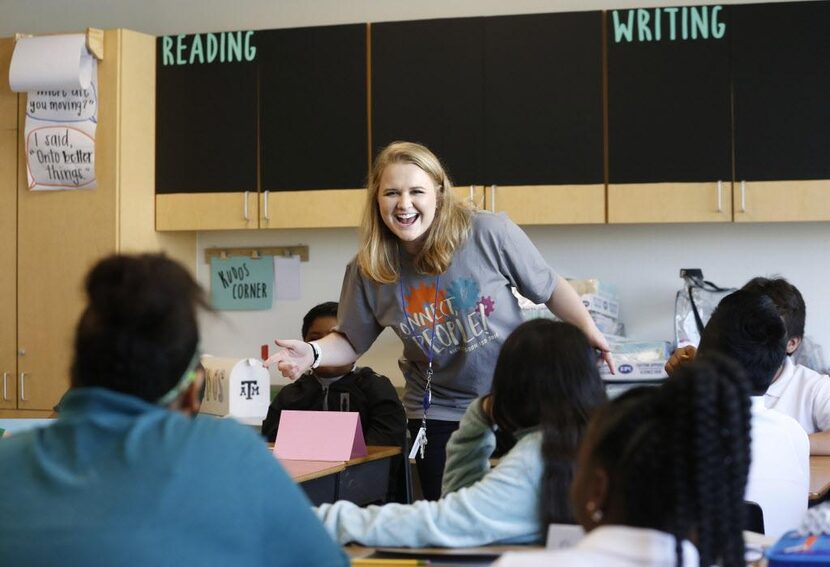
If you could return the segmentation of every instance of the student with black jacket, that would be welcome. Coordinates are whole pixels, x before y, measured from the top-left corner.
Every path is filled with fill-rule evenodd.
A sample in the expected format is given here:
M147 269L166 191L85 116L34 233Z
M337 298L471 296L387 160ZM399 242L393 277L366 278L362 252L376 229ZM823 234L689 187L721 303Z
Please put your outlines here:
M270 442L275 440L282 410L355 411L359 413L365 441L369 445L387 445L402 446L405 435L406 421L404 410L396 391L389 379L376 373L370 368L361 368L349 365L336 367L319 367L290 384L282 388L271 404L266 418L262 425L262 433ZM329 334L336 324L338 302L326 302L312 308L303 319L302 336L305 341L317 340Z

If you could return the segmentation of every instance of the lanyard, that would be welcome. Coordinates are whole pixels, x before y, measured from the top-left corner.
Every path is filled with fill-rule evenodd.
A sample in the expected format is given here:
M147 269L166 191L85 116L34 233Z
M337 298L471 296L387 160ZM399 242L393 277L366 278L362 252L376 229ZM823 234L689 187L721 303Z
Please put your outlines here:
M433 303L432 324L432 332L429 344L428 357L428 365L426 373L426 380L425 389L422 402L423 408L423 414L421 428L415 441L413 447L413 454L420 446L421 452L421 458L423 459L426 442L426 425L427 415L431 402L431 382L433 374L434 341L435 337L435 327L437 316L437 304L440 279L440 274L435 277L435 295ZM417 343L417 339L412 321L408 316L404 290L402 268L402 261L401 263L401 273L399 277L399 284L403 314L409 326L412 338Z

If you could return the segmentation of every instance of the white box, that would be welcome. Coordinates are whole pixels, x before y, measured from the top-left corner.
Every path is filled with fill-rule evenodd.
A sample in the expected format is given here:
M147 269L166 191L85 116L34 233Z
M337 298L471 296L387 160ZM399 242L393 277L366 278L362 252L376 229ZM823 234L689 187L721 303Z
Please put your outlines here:
M580 296L583 304L589 311L602 314L615 319L619 319L619 302L594 294L585 294Z
M200 413L218 416L230 416L238 418L265 418L270 402L270 376L262 361L252 358L245 359L223 358L204 356L201 361L205 369L206 389Z

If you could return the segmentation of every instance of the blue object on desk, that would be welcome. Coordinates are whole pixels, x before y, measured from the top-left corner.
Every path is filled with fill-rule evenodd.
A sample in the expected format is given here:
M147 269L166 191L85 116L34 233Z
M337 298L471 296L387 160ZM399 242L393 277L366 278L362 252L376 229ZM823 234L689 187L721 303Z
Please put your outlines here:
M55 422L56 420L52 418L13 418L9 419L0 419L0 429L4 429L10 434L14 434L23 431L35 428L48 426Z
M815 536L801 536L795 531L790 531L781 538L767 553L769 567L800 567L818 565L830 565L830 537L826 534Z

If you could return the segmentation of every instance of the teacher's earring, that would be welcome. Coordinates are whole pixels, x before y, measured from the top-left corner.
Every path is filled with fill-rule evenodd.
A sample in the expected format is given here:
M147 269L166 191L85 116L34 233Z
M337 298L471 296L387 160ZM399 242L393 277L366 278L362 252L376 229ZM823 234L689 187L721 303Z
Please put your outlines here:
M588 513L590 518L594 523L598 523L602 520L604 515L602 510L597 506L595 502L590 501L586 503L586 509Z

